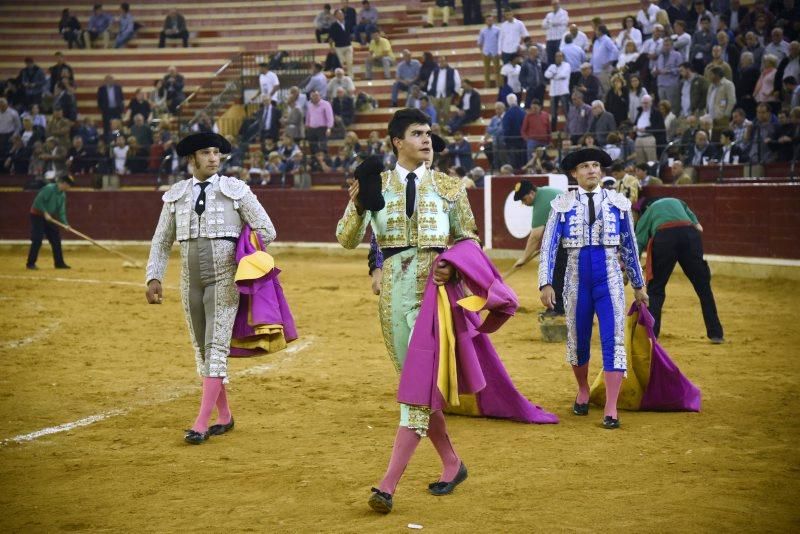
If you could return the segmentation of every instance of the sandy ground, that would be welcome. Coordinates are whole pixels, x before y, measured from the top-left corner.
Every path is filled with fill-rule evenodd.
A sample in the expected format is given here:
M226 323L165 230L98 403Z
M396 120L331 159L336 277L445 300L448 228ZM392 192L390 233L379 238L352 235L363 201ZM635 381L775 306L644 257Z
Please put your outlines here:
M714 347L706 341L698 302L685 278L676 274L668 289L662 343L679 366L704 391L702 413L621 413L623 429L611 433L598 427L603 413L595 408L587 419L569 415L575 387L560 344L541 343L535 316L539 309L532 265L509 281L521 297L521 312L492 338L521 392L563 418L558 426L539 426L464 417L449 417L449 431L470 472L469 480L450 496L438 498L426 494L427 483L437 478L440 464L431 445L423 443L397 490L394 513L384 517L372 513L365 501L385 469L397 421L396 379L379 334L375 297L370 293L363 251L336 255L306 251L274 251L302 338L286 352L257 359L232 361L230 396L236 420L235 431L199 446L184 445L181 431L192 424L200 392L177 292L177 263L173 258L163 306L146 306L141 271L123 269L119 259L85 247L66 251L72 271L53 271L46 247L37 272L24 270L24 249L0 250L0 356L3 370L0 380L0 532L107 531L177 532L186 530L280 532L403 532L409 523L423 524L425 532L785 532L800 529L800 488L797 349L800 340L793 312L800 294L795 283L718 277L713 282L728 343ZM20 443L9 438L96 415L108 417L94 424ZM144 260L146 251L128 250Z

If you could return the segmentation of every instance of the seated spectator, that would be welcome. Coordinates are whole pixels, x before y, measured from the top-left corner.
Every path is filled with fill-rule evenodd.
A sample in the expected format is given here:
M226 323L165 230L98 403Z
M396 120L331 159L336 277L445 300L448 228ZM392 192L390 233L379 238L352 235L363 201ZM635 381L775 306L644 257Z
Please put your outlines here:
M596 136L592 132L588 132L583 135L579 141L579 146L583 148L598 148Z
M779 126L775 131L772 137L768 142L770 149L775 155L776 161L789 162L797 158L798 150L798 145L800 145L800 106L792 109L788 117L782 114L782 119Z
M133 16L130 12L130 5L126 2L120 5L120 16L118 20L119 29L115 41L114 48L120 48L126 45L129 41L135 37L137 27Z
M374 130L370 132L368 139L366 143L366 147L365 152L369 155L380 155L382 151L382 147L384 142L380 137L378 131Z
M453 135L453 142L449 144L442 154L443 155L449 156L452 166L457 167L470 168L474 167L474 163L472 155L472 149L469 141L464 138L462 132L456 131Z
M114 163L113 172L119 175L123 175L128 174L128 159L129 147L124 136L120 135L114 139L114 145L112 149L113 161Z
M45 154L44 142L40 141L36 141L31 148L31 154L27 174L33 176L35 180L42 181L44 178L46 162L42 158Z
M346 147L343 146L338 152L336 157L334 157L330 164L331 170L344 170L346 173L355 159L353 152Z
M742 147L735 143L735 135L733 131L728 129L722 131L720 138L720 145L717 152L721 163L726 164L737 164L746 162L745 152Z
M333 73L337 69L343 68L343 66L336 51L336 47L334 41L329 41L329 49L325 59L323 68L325 72L329 72Z
M67 168L71 174L86 174L91 172L95 163L95 157L91 148L85 146L82 136L75 135L72 140L72 145L67 153Z
M346 94L344 88L340 87L337 90L336 96L331 103L331 106L333 111L335 128L340 134L335 137L344 136L344 130L352 124L354 119L354 99Z
M609 133L617 128L617 125L613 115L609 112L605 110L605 106L601 100L596 100L591 103L592 114L592 118L589 125L588 132L592 133L595 137L598 145L602 146L606 144L606 138Z
M145 117L141 114L137 113L133 119L133 123L130 129L131 136L136 139L138 146L148 150L153 143L153 138L152 131L149 125L145 123Z
M112 152L106 144L104 140L101 137L98 141L95 152L95 156L94 165L96 173L104 176L113 174L115 165Z
M314 171L327 173L333 170L330 164L330 159L327 153L320 151L315 154L313 159L311 163L312 170Z
M137 174L146 173L149 161L149 147L144 147L139 145L135 137L129 136L127 140L128 148L126 166L129 172L133 174Z
M173 65L168 68L168 72L163 79L163 85L166 96L167 107L170 113L176 113L178 107L185 98L184 91L184 77L177 72L177 68Z
M70 134L73 124L69 119L65 118L61 109L58 108L53 110L53 114L47 126L46 131L48 137L54 137L58 142L60 146L65 147L70 146Z
M442 26L445 27L449 25L449 18L455 9L455 0L435 0L434 6L428 7L425 27L429 28L434 26L436 16L441 16L442 20Z
M261 183L262 186L268 184L272 175L281 175L285 173L286 165L280 153L276 151L268 152L268 158L265 167L265 172L266 180Z
M81 49L85 47L82 37L81 26L77 18L71 14L69 8L64 8L62 13L58 28L62 37L67 43L69 49L73 49L73 46Z
M66 149L60 144L56 138L51 136L46 139L42 153L38 158L44 162L44 176L46 180L53 180L67 172L66 163Z
M690 147L684 162L687 167L694 167L707 165L718 158L716 151L709 139L708 133L703 130L698 130L695 135L695 141Z
M481 115L482 104L481 103L480 94L475 90L471 81L467 79L462 80L463 92L459 100L456 112L450 120L447 126L448 133L452 134L466 125L479 119Z
M43 128L34 126L31 117L26 117L22 119L22 128L20 135L24 145L32 150L34 143L39 142L44 142L46 130Z
M307 189L311 187L311 182L309 166L305 156L302 152L293 155L291 159L287 162L286 169L287 174L291 174L293 178L294 187L298 189Z
M328 80L323 71L323 66L318 63L314 63L313 68L313 73L301 84L303 87L302 92L306 94L310 98L312 92L317 91L321 98L321 96L326 94L328 84Z
M420 109L421 103L421 98L427 95L418 85L414 84L410 86L410 89L405 103L405 107L415 108Z
M90 16L87 28L83 35L84 42L87 48L95 48L95 42L99 40L103 48L109 48L109 30L113 20L112 15L103 11L103 4L95 4L93 8L93 14Z
M633 41L627 41L623 50L619 57L617 64L617 69L626 72L638 70L639 64L640 53Z
M322 43L323 41L322 36L324 35L327 39L329 28L334 23L335 19L331 11L331 4L325 4L322 11L316 15L314 22L315 28L316 43Z
M148 95L148 101L154 118L159 117L168 112L167 97L163 79L156 79L153 84L153 88Z
M77 126L76 135L82 137L85 146L95 147L98 143L99 139L99 134L92 118L88 116L84 116L82 122Z
M382 66L385 79L391 79L391 67L394 65L395 61L390 41L378 32L373 32L368 47L368 55L365 62L365 77L368 81L372 79L372 68L377 65Z
M486 173L482 167L477 166L472 168L469 172L469 176L473 183L476 188L484 188L484 180Z
M285 133L278 144L278 151L281 155L284 161L289 160L295 153L302 152L297 142L290 136Z
M165 48L165 39L181 39L184 48L188 47L189 34L184 16L178 12L173 7L169 12L164 21L162 30L159 35L159 48Z
M325 91L326 97L327 100L332 101L336 96L338 88L344 88L346 96L354 96L356 89L353 81L351 77L345 75L343 68L337 68L334 72L334 76L327 83L327 87Z
M203 133L208 132L219 133L219 129L217 125L209 115L204 111L198 112L197 119L193 123L191 127L191 132L199 132Z
M13 134L10 139L11 145L4 163L4 172L11 174L21 175L28 174L32 150L32 148L26 146L19 134Z
M407 48L402 51L402 59L397 65L395 81L392 86L391 99L391 107L397 107L398 103L398 97L401 90L410 93L411 89L419 75L421 67L421 63L417 60L412 58L411 53Z
M496 102L494 106L495 108L495 114L490 120L484 136L484 151L490 164L490 169L497 169L503 164L502 119L506 108L502 102Z
M437 112L435 108L427 95L420 97L419 102L419 109L427 114L431 119L432 124L438 124L437 119Z
M355 40L359 41L361 45L366 45L371 39L372 34L378 31L378 13L377 9L371 6L368 0L362 0L362 8L359 13L359 22L353 29L353 36Z
M40 112L40 105L33 105L30 110L22 113L19 117L22 119L29 117L32 122L34 127L38 127L42 129L43 132L46 131L47 123L47 117Z
M621 147L621 137L618 131L609 132L606 138L606 143L601 147L609 156L613 161L623 159L623 151Z
M123 121L130 127L133 123L135 115L142 115L145 123L149 125L152 120L152 110L150 102L145 97L144 89L138 88L135 93L135 95L130 101Z
M64 117L72 122L76 121L78 116L77 101L75 90L69 79L67 72L62 72L62 80L56 86L52 104L53 109L57 108L61 109Z
M351 130L345 135L344 146L348 148L349 151L355 155L357 155L362 152L362 146L359 138L356 132Z
M685 170L684 164L681 160L677 158L673 160L671 167L671 172L672 180L674 185L689 185L694 183L691 177Z
M649 185L663 185L663 181L659 178L649 174L651 167L646 163L640 163L635 166L634 172L640 186L640 190Z

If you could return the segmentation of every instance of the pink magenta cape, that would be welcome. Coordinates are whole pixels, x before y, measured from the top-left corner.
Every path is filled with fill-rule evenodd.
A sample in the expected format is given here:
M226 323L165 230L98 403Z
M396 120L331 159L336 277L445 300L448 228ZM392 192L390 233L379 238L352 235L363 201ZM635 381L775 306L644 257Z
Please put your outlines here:
M440 358L440 333L438 315L438 287L433 282L432 273L429 277L400 378L398 401L407 404L429 407L434 410L446 409L450 412L507 419L528 423L549 424L558 423L558 417L533 404L515 388L487 334L497 331L516 311L518 302L513 290L503 283L501 275L475 241L465 239L440 255L437 260L445 260L454 266L464 284L472 294L486 300L482 309L489 312L483 322L478 314L457 304L465 295L461 282L450 282L444 286L447 294L455 337L455 355L458 392L461 406L448 405L437 383Z

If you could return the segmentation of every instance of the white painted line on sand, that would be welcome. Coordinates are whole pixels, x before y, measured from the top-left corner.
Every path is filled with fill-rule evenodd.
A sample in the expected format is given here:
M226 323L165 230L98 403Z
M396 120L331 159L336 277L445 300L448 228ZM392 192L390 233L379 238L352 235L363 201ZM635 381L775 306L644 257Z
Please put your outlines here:
M62 325L60 321L56 321L53 323L42 327L40 331L32 335L22 339L9 341L2 344L0 344L0 349L16 349L38 341L48 336Z
M71 430L90 425L103 420L127 414L133 409L117 409L93 415L71 422L12 437L0 441L0 447L13 443L31 442L41 437ZM280 353L283 357L277 362L258 365L245 369L235 374L237 378L260 375L264 374L272 370L278 365L286 362L293 355L298 353L312 345L314 338L308 337L289 346ZM178 391L160 400L137 403L135 407L143 407L167 403L178 399L194 391L195 387L189 388L179 388Z
M146 289L145 282L139 282L112 280L85 279L79 278L56 277L36 276L8 275L0 275L0 279L32 280L35 281L50 281L87 284L100 285L120 285L129 286ZM173 286L165 285L164 288L174 290L178 289L177 286Z

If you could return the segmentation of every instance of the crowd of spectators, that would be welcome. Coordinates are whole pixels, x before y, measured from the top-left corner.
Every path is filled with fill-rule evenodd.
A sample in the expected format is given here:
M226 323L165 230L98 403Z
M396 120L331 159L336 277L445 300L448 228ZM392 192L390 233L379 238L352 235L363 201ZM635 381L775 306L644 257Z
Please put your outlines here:
M261 183L287 182L289 176L303 188L311 171L350 173L359 160L377 152L390 164L393 157L389 141L376 133L361 141L352 129L358 113L378 106L378 101L365 91L376 67L391 81L390 105L418 107L431 116L435 131L448 138L439 166L464 176L472 170L482 149L492 168L544 172L556 168L563 153L577 146L597 146L607 151L629 177L641 166L648 177L668 168L675 180L696 181L698 166L747 163L754 176L765 163L793 160L800 142L800 6L788 0L756 0L751 6L741 6L738 0L641 0L640 10L625 15L619 23L594 16L590 27L579 27L557 0L541 20L523 20L504 2L498 2L498 13L481 13L480 2L462 2L464 24L477 24L475 42L483 61L483 83L466 77L444 52L429 51L416 58L407 48L395 53L375 7L363 0L358 10L345 0L338 6L325 5L314 21L316 41L331 44L326 62L313 65L307 81L285 89L267 62L261 65L257 103L233 140L235 150L225 167ZM79 117L74 72L58 53L54 65L45 71L30 57L17 77L4 83L0 111L0 158L4 171L42 177L64 172L135 173L145 171L175 172L181 166L172 146L172 132L164 118L174 113L185 97L183 76L173 67L149 89L137 89L129 101L111 75L96 92L102 127ZM116 18L95 4L86 28L66 9L58 28L69 47L124 46L139 30L128 4L122 3ZM158 42L162 48L168 39L189 45L185 18L173 8L166 17ZM453 0L436 0L430 7L424 26L453 25L456 6ZM219 131L212 117L200 114L192 118L191 129ZM486 130L478 151L465 135L475 123ZM364 49L363 77L355 79L353 46ZM343 140L340 150L328 149L331 139ZM483 109L494 106L494 116L483 119ZM254 139L261 145L258 153L247 149ZM538 41L528 30L537 27Z

